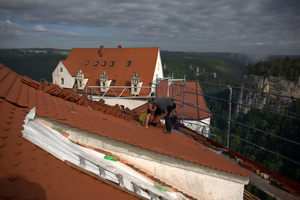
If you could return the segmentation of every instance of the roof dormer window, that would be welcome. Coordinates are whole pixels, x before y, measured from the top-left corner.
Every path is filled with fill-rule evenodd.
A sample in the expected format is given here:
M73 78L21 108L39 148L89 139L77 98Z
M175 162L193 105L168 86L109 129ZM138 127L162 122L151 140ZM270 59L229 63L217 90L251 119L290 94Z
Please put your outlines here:
M102 73L100 75L100 79L99 79L101 84L101 82L104 83L107 81L107 76L105 72L106 71L102 71Z
M94 64L94 66L97 66L99 62L100 61L96 61Z
M131 61L127 61L127 62L126 66L129 67L131 63Z
M103 61L102 66L105 66L106 65L106 61Z
M131 78L131 83L135 85L138 85L140 81L139 76L138 77L137 72L134 72L132 77Z
M88 59L85 63L85 65L88 65L89 61Z
M115 61L111 61L110 66L112 67L114 65Z
M131 78L131 95L139 95L141 89L142 83L141 81L140 83L140 78L137 74L137 72L134 72L132 77Z
M106 75L105 71L101 71L103 72L101 73L99 78L100 84L100 92L107 92L107 90L110 89L106 86L110 86L110 85L112 81L113 80L108 80L107 73Z

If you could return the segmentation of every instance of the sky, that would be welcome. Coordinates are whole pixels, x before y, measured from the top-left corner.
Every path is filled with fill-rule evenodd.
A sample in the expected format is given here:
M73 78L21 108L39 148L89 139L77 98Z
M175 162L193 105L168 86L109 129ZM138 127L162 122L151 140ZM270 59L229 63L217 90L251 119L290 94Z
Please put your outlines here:
M56 48L61 49L84 48L97 48L101 45L108 48L115 48L120 44L123 48L130 47L160 47L160 49L169 51L220 52L242 53L268 55L272 54L295 55L300 55L300 0L294 0L159 0L0 0L0 48Z

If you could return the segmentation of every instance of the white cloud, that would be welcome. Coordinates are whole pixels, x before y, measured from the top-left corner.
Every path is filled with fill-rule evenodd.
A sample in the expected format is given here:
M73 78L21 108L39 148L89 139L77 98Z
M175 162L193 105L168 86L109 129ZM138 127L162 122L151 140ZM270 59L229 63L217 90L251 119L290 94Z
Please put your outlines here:
M33 27L33 30L36 31L47 31L45 27L41 25L35 25L37 26Z

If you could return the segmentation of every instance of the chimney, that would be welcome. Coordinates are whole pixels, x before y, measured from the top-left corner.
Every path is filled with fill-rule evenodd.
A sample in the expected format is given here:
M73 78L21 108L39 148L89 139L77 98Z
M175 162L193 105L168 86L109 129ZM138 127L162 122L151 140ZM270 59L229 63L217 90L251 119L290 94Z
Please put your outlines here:
M104 53L104 46L102 44L99 48L98 53L100 57L102 57Z
M122 48L121 44L120 46L119 44L117 48Z

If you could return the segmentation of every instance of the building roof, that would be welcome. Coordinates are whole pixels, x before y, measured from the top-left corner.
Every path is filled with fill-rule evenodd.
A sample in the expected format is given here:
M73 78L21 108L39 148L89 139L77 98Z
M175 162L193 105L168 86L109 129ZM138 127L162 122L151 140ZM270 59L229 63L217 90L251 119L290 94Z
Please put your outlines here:
M34 145L22 138L22 126L25 115L24 111L28 111L35 106L37 115L51 119L70 126L135 146L155 152L198 164L206 167L247 177L251 176L248 172L226 160L195 141L185 136L173 133L169 135L162 134L161 130L154 127L145 128L137 125L131 122L132 116L124 113L116 108L107 106L100 102L98 103L87 100L86 97L74 94L67 90L63 90L52 84L50 85L39 83L27 77L20 76L0 63L0 103L1 107L0 122L1 133L0 144L0 166L1 184L5 183L9 189L0 189L0 192L8 196L21 196L27 191L19 191L9 186L24 184L30 189L37 188L43 188L45 194L48 198L55 196L59 198L63 196L69 196L74 199L78 199L84 196L90 199L95 196L110 195L111 199L115 199L120 195L124 195L121 199L128 199L127 195L108 186L98 182L91 178L71 168L48 153L38 148Z
M24 108L26 111L28 107L22 107L29 102L25 99L31 94L36 97L33 98L44 98L36 93L44 93L35 90L29 86L21 82L21 77L2 65L0 67L0 111L1 109L0 118L0 198L7 199L94 199L98 198L105 199L133 199L137 198L102 182L77 170L72 168L60 160L26 140L22 136L22 126L25 115ZM37 99L35 102L31 102L31 106L35 105L40 101Z
M184 119L192 119L201 120L212 116L212 115L206 103L199 83L194 81L185 81L185 85L180 81L176 81L172 82L169 86L169 96L168 93L168 81L164 80L159 82L157 88L157 92L156 92L158 97L168 97L173 99L176 104L176 111L177 115L181 117L182 112L184 112Z
M79 69L81 69L85 77L89 79L87 86L100 86L99 78L102 71L105 71L109 80L115 80L114 86L131 86L131 77L135 71L136 72L144 86L148 86L153 80L155 68L159 53L159 47L147 48L105 48L102 46L99 48L76 48L72 49L69 55L63 63L71 75L75 77ZM102 47L102 53L100 57L99 52ZM107 63L103 66L104 62ZM98 64L95 66L96 62Z

